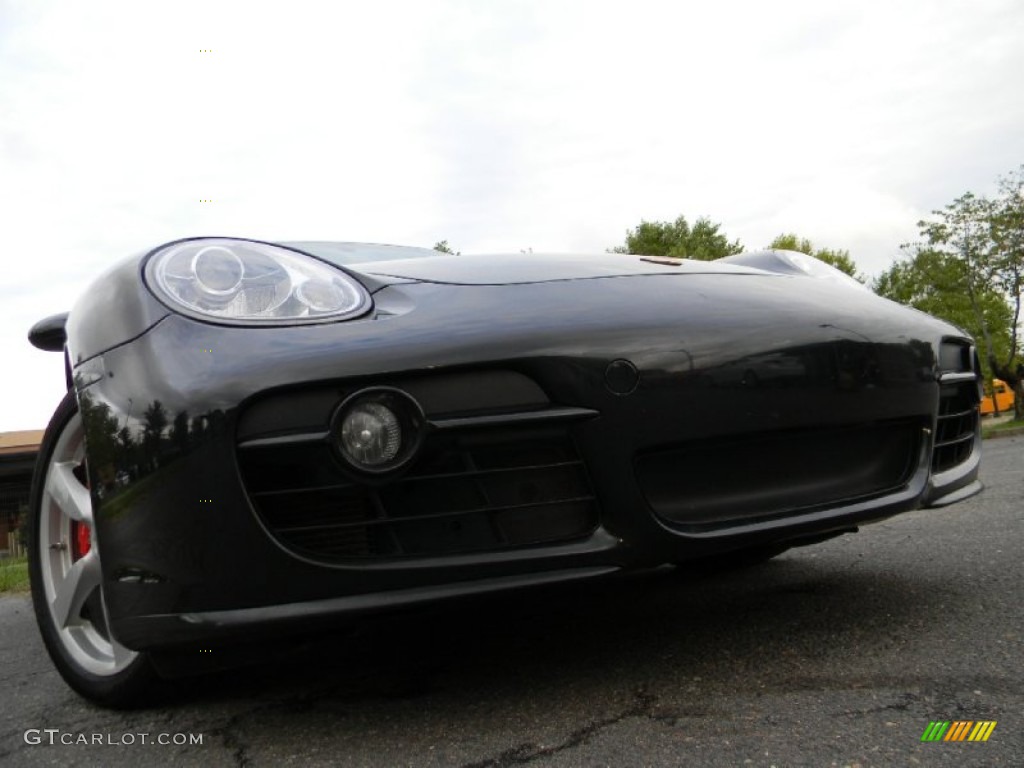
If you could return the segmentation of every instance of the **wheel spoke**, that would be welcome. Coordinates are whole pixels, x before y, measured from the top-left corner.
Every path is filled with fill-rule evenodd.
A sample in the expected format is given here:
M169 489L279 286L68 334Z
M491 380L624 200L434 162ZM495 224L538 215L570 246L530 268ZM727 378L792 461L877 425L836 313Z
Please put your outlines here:
M133 660L137 654L123 646L112 637L110 639L113 656L113 660L115 668L119 669L124 667Z
M73 469L77 464L70 462L56 462L52 466L47 479L46 492L55 502L63 514L70 518L92 526L92 514L90 493L74 474Z
M52 613L58 628L64 628L76 622L85 601L94 590L99 587L101 579L100 564L94 550L73 564L62 581L56 585L56 595L51 605Z

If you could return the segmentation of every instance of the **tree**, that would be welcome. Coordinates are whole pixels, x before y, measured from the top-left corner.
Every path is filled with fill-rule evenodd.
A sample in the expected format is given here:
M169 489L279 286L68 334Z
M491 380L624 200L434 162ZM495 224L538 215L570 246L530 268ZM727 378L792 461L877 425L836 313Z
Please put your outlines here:
M200 442L205 438L206 424L205 418L201 415L192 416L191 422L190 435L190 440L193 444Z
M167 411L159 400L154 400L146 409L143 416L144 424L144 432L146 437L153 440L160 440L168 424Z
M433 250L448 254L455 255L461 255L452 249L449 245L447 240L443 240L438 242L433 246Z
M642 220L635 229L627 230L625 245L612 248L610 252L652 256L662 256L710 261L741 252L743 248L739 241L730 242L720 230L722 226L704 217L698 218L691 228L685 217L681 215L673 222L651 222Z
M932 218L917 222L923 241L903 246L910 259L895 265L876 281L875 288L881 294L908 303L962 325L978 339L986 374L1003 380L1015 390L1015 417L1024 419L1024 371L1019 333L1024 265L1024 169L1023 165L1017 172L999 180L997 198L991 199L966 193L941 210L933 211Z
M896 263L874 281L873 288L879 295L939 317L962 328L977 339L983 338L982 325L969 297L962 289L965 279L963 262L940 252L923 249ZM1013 323L1011 310L1002 294L995 290L986 290L976 298L984 322L990 329L998 329L991 334L991 342L995 349L997 357L1004 357L1013 344L1009 328ZM984 378L988 381L993 377L987 354L981 357Z
M143 437L143 443L146 453L147 459L150 463L150 469L155 469L159 464L159 458L162 448L161 444L164 430L168 424L168 418L166 410L159 400L154 400L146 409L143 415L144 428Z
M864 278L858 274L857 266L847 250L836 250L821 248L815 249L811 241L805 238L799 238L793 233L778 235L767 248L797 251L813 257L830 265L852 277L864 283Z
M187 412L183 410L177 413L171 426L170 433L170 438L171 442L180 453L184 453L187 449L189 445L189 418Z
M1002 356L1002 373L1013 372L1013 376L998 376L1015 388L1015 418L1024 419L1024 351L1020 334L1021 326L1022 294L1024 290L1024 164L1014 172L998 180L999 195L993 203L990 213L990 232L993 244L992 273L994 283L1007 297L1013 315L1010 327L1011 343L1007 354Z
M131 431L127 425L123 425L118 431L116 436L120 459L119 467L132 467L134 472L138 471L135 468L137 461L137 446Z
M84 428L89 440L89 456L90 480L99 482L105 485L113 480L115 461L118 448L117 440L118 422L107 402L96 402L87 390L79 395L79 404Z

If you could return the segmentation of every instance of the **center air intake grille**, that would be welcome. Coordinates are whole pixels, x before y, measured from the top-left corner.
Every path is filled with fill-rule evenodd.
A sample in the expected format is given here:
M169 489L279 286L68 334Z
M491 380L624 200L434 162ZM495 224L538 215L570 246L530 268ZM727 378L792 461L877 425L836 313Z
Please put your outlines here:
M324 440L239 447L242 476L255 509L272 535L287 549L310 558L334 563L369 558L420 557L490 551L564 541L589 535L598 524L596 504L583 463L563 428L476 430L467 434L433 435L410 472L392 482L371 486L354 481L341 471L329 444Z
M919 418L854 426L776 431L730 439L693 442L643 454L636 460L636 475L648 503L659 517L685 530L700 531L786 516L878 497L901 490L910 479L919 460L924 423Z

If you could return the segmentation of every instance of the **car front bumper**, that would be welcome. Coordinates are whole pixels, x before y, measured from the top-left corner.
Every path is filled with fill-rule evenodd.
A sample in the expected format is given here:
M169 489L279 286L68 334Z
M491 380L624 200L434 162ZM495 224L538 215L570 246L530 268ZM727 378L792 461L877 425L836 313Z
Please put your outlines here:
M488 307L505 303L509 288L404 285L386 288L374 299L397 310L387 319L303 328L260 329L222 328L170 315L131 342L83 362L75 370L90 452L90 472L107 607L113 632L124 645L138 650L207 642L306 626L313 620L463 595L596 576L773 543L811 541L924 505L940 505L976 492L980 447L974 381L966 371L941 372L940 344L969 348L929 318L913 329L877 316L851 332L786 313L785 322L765 325L753 309L745 322L660 324L678 297L653 291L647 313L623 312L618 323L585 314L563 331L529 322L525 315L481 325L456 293ZM420 402L432 428L424 455L406 474L382 483L365 483L344 470L333 452L329 418L343 399L366 387L399 388ZM541 317L567 301L572 285L517 287ZM445 308L401 313L406 303ZM450 302L428 302L428 293L451 293ZM424 327L460 329L451 333L423 332Z

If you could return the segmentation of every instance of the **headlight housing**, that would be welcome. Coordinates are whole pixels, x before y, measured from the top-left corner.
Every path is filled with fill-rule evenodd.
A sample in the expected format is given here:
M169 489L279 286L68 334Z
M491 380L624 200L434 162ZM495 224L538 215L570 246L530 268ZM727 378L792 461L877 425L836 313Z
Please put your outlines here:
M760 251L746 252L722 258L720 262L724 263L752 267L776 274L806 276L827 281L870 292L869 288L857 279L816 258L800 252L778 249L769 249Z
M246 325L282 325L327 322L359 316L369 309L371 300L363 286L339 269L300 252L262 242L228 238L200 238L172 243L152 253L145 266L146 282L159 298L180 312L203 320Z

